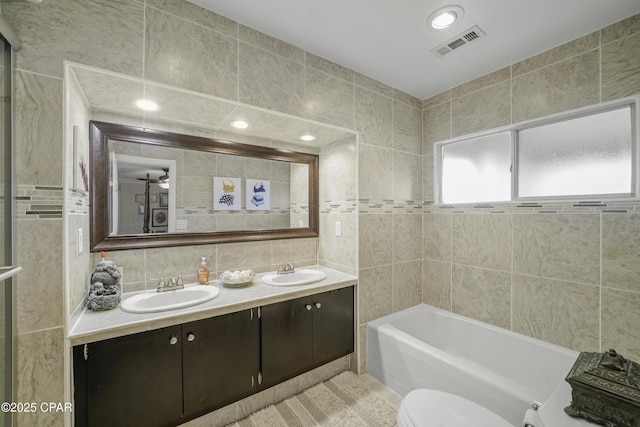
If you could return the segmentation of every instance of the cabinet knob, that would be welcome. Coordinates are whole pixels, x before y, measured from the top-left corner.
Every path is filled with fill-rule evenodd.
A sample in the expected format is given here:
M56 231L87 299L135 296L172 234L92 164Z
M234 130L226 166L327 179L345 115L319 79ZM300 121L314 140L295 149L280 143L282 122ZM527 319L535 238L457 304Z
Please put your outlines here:
M170 339L170 344L173 345L177 344L178 340L178 338L174 335L172 335Z
M312 311L312 306L310 304L306 304L305 306L306 310L310 311L311 309Z
M187 340L190 342L194 341L195 339L195 335L193 333L189 333L187 336Z
M316 308L320 309L322 306L323 305L319 302L316 302L315 305Z

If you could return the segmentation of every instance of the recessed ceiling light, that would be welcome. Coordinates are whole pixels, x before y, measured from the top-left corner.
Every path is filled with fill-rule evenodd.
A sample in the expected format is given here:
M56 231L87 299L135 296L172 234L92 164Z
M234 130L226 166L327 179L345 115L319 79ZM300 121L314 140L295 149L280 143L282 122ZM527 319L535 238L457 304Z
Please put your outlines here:
M146 111L155 111L159 110L159 108L158 104L152 101L144 99L140 99L140 100L135 101L135 105L139 108Z
M300 135L299 139L306 142L310 142L316 139L316 137L312 135L308 134L306 134L301 136Z
M432 13L427 20L428 25L435 29L440 30L447 28L453 24L456 20L460 19L464 15L464 11L462 7L455 5L449 5L441 8Z
M249 127L249 123L245 121L241 120L235 120L230 123L234 128L241 129L245 129Z

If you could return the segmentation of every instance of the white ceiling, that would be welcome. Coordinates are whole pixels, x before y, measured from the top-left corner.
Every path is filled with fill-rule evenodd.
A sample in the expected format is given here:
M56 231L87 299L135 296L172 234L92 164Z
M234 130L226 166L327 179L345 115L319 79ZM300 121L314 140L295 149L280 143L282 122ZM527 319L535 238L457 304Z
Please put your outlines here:
M640 12L640 0L451 0L343 0L188 0L193 3L377 80L419 98L424 99L463 83L605 27ZM426 18L436 9L451 4L461 5L465 11L463 18L444 31L436 32L425 25ZM436 57L430 50L474 26L478 25L488 35L441 58Z

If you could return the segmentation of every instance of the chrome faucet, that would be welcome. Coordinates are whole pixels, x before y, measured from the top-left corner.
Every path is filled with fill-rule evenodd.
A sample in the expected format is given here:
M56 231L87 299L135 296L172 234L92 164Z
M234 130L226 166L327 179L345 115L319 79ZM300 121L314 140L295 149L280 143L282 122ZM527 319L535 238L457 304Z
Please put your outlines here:
M177 281L173 276L169 276L169 282L168 284L165 282L163 277L161 277L158 283L157 292L163 292L173 290L183 289L184 287L183 278L182 280L181 275L178 275Z
M292 263L282 263L279 267L277 271L277 274L281 275L282 274L288 274L296 272Z

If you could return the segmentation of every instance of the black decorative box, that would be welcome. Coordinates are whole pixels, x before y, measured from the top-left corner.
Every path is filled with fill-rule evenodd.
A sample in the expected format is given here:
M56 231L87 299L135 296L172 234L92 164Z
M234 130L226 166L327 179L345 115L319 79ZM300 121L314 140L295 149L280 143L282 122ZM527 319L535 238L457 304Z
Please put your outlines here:
M623 358L612 349L604 353L594 353L582 352L579 356L566 378L572 388L572 403L564 410L569 416L584 418L589 421L611 427L640 427L640 364Z

